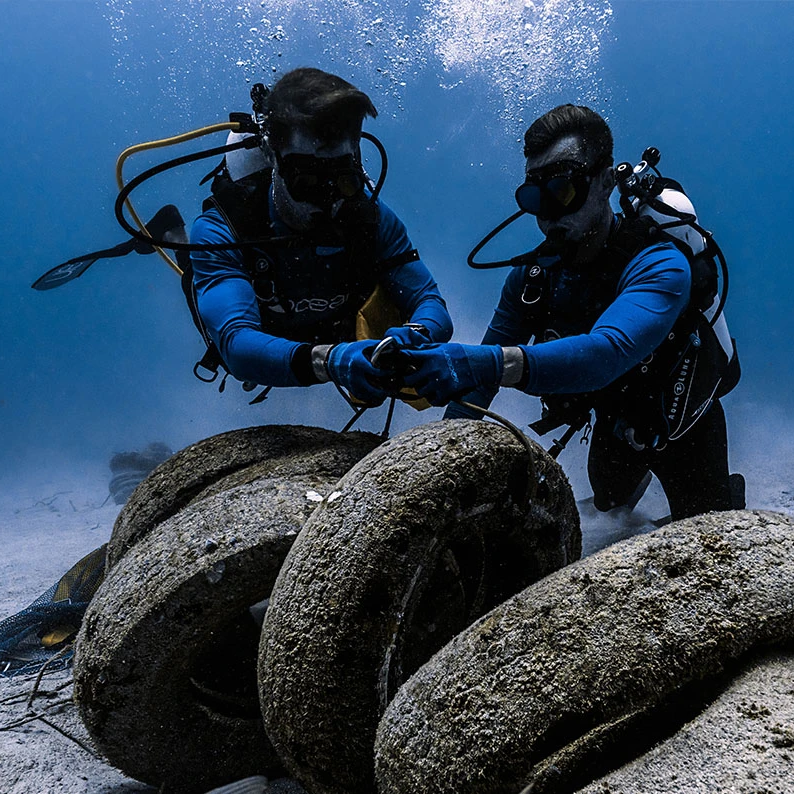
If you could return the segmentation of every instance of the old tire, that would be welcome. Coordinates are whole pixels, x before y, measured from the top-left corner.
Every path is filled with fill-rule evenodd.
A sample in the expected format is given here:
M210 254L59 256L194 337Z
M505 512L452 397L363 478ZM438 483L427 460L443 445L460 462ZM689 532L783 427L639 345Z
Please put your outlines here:
M316 427L280 425L265 425L230 431L207 438L180 451L156 468L135 490L117 517L108 546L107 560L108 568L113 567L129 549L155 526L164 521L192 502L259 477L317 474L338 479L356 462L381 442L375 434L361 432L341 433Z
M699 794L705 792L794 792L794 765L790 756L794 741L794 652L780 649L754 656L738 670L727 685L723 681L718 695L708 703L698 703L705 708L670 736L622 767L579 790L576 794Z
M584 783L602 758L634 733L653 707L664 706L685 685L698 683L757 646L789 640L794 636L794 519L781 514L739 511L709 514L681 521L646 535L621 542L552 575L500 605L450 642L400 689L383 716L375 743L378 792L424 794L514 794L525 787L534 794L570 791Z
M314 794L374 790L373 745L378 720L394 692L414 669L478 616L531 582L579 557L581 543L579 523L572 491L561 469L539 446L531 444L534 466L541 481L535 501L527 502L530 481L527 450L504 427L484 422L456 420L415 427L380 446L338 482L333 495L312 515L291 551L276 582L262 633L259 668L260 696L267 733L288 769Z
M268 596L283 559L317 502L318 493L328 492L335 480L315 477L289 481L279 478L264 479L217 494L183 509L141 540L111 570L89 606L76 645L74 673L76 702L93 741L110 762L129 776L173 792L199 792L247 776L275 772L281 767L264 734L257 696L256 669L259 629L247 609Z

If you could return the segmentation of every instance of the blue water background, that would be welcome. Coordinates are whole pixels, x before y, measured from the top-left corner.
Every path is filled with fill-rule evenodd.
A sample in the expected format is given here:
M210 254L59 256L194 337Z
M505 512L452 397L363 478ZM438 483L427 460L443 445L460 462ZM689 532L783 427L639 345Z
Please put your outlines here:
M0 1L0 146L2 254L0 272L0 481L6 492L56 466L75 468L160 439L176 449L215 432L258 423L295 422L340 428L349 414L331 387L275 391L263 405L251 407L235 382L223 394L195 380L190 370L203 349L187 313L177 278L156 255L99 262L81 278L54 291L39 293L29 288L39 274L70 257L126 239L113 217L115 158L124 147L223 120L234 110L248 110L250 83L271 80L296 65L315 65L337 72L369 92L382 114L366 127L384 140L391 160L384 198L402 217L447 300L461 341L477 342L492 313L505 272L477 273L467 269L464 258L477 239L514 210L512 194L522 175L521 135L531 119L562 101L585 102L607 116L615 134L617 160L637 161L647 144L661 148L663 173L681 180L694 200L702 222L715 232L732 268L728 321L739 343L745 379L726 401L735 463L765 456L769 438L787 437L794 403L792 358L794 274L792 159L794 2L642 1L567 3L584 21L574 41L566 43L566 26L550 26L554 52L534 51L523 72L514 66L521 58L488 41L525 25L530 4L502 2L503 14L467 32L464 18L439 22L440 3L358 4L173 2ZM140 188L135 203L147 218L163 203L175 202L190 221L198 212L204 190L196 183L215 161L206 161ZM522 424L537 416L537 399L505 393L496 406ZM438 409L420 415L403 406L396 415L395 431L441 415ZM506 244L533 248L540 239L530 220ZM446 33L459 35L456 63L441 58ZM128 175L162 158L146 154L129 162ZM466 58L465 35L482 47L482 58ZM381 429L382 411L365 420L364 428ZM344 17L350 6L360 9L361 18ZM774 460L769 467L791 466L791 460ZM539 21L548 3L536 2Z

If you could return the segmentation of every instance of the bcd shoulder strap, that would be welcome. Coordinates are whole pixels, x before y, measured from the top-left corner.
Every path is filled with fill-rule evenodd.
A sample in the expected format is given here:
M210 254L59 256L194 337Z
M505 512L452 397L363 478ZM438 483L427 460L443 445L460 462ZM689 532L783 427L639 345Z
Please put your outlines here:
M218 210L237 241L262 239L268 236L269 224L269 192L272 181L272 169L266 169L247 176L235 182L230 177L225 168L213 178L211 189L212 193L202 204L203 211L213 208Z

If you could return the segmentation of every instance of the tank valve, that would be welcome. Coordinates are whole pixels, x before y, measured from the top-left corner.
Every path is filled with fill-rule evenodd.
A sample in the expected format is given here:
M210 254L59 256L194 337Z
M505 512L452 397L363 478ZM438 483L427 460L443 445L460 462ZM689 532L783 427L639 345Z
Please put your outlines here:
M661 160L661 152L655 147L647 147L643 153L642 158L650 167L655 168Z

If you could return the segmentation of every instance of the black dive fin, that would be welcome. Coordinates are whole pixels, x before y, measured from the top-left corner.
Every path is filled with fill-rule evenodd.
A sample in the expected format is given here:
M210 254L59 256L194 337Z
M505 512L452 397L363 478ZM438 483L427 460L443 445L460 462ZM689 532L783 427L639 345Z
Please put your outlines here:
M146 225L146 230L151 237L157 241L163 240L165 234L172 232L180 228L184 229L185 223L177 207L171 203L161 208ZM154 249L151 245L143 241L135 240L134 250L140 254L148 254L153 253Z
M71 259L51 269L41 276L32 284L32 288L41 291L52 289L80 277L97 259L123 257L134 251L141 254L149 254L155 250L150 244L131 239L114 247L93 252ZM184 221L175 205L169 204L160 209L146 226L149 233L154 239L160 240L165 233L184 226Z
M78 257L69 260L48 271L32 284L32 288L41 291L52 289L70 281L82 275L93 263L102 258L112 258L124 256L136 250L136 241L132 239L115 247L94 252Z

